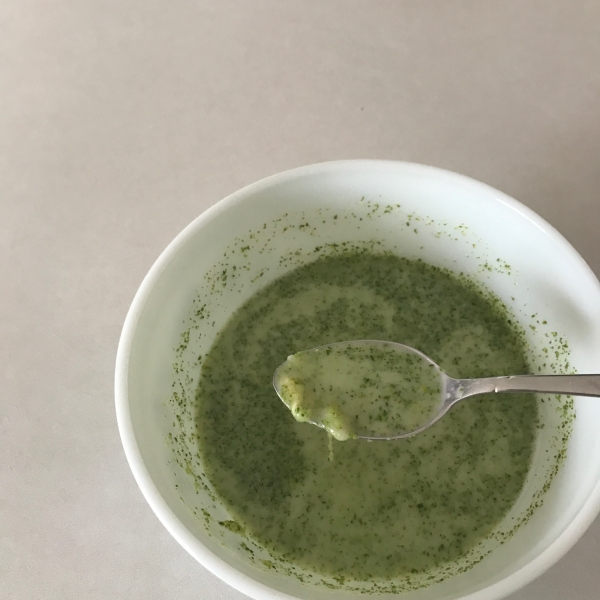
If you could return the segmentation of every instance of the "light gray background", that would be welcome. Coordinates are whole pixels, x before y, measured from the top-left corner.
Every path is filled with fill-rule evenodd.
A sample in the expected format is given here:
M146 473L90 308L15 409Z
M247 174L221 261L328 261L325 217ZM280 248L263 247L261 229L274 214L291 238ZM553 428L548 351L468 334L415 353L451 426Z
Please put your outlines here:
M114 412L112 381L117 340L129 304L146 271L168 242L204 209L239 187L276 172L304 164L339 158L388 158L422 162L461 172L496 186L536 210L566 236L600 274L598 231L600 220L600 2L592 0L362 0L2 0L0 8L0 598L20 599L207 598L238 600L244 598L198 565L165 531L146 504L129 471L120 445ZM598 520L573 550L548 573L514 596L513 600L597 599L600 594L600 524Z

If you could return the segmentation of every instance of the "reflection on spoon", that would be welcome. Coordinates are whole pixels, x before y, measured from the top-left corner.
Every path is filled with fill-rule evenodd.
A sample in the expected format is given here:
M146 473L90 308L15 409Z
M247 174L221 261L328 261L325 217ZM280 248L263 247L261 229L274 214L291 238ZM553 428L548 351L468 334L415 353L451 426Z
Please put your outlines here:
M400 343L372 340L357 340L331 344L300 352L291 356L275 371L273 382L276 392L298 421L307 422L326 429L332 436L341 441L349 439L386 440L406 438L421 432L433 425L458 401L474 395L493 392L536 392L600 397L600 375L507 376L477 379L454 379L445 374L436 363L420 351Z

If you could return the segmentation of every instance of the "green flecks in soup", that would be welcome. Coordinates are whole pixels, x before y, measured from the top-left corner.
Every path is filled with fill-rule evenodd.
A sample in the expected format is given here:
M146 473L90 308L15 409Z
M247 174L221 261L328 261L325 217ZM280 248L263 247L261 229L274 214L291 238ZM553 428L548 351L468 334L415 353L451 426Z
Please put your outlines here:
M315 426L297 422L271 386L274 371L290 354L342 340L371 339L397 341L420 349L456 378L529 373L522 341L499 306L469 284L440 269L391 255L360 254L323 258L289 273L257 293L229 320L204 360L198 391L198 430L203 461L213 486L245 533L278 557L320 573L362 581L387 579L406 573L424 572L457 559L488 535L517 499L527 474L535 438L537 406L534 396L481 396L460 404L429 430L410 439L387 442L349 440L335 446L334 461L328 461L327 434Z
M274 377L274 384L281 398L297 421L312 423L323 428L339 441L360 437L389 437L413 431L428 423L439 412L442 402L442 376L434 365L418 354L399 349L392 344L355 341L350 341L299 352L289 357L277 370Z

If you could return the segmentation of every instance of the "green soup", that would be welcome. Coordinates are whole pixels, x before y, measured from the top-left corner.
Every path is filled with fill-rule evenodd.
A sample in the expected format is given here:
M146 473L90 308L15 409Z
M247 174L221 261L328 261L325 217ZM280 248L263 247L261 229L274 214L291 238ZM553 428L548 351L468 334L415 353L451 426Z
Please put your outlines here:
M395 341L418 348L439 364L450 376L462 378L529 373L522 340L497 302L450 273L424 263L394 256L359 254L323 258L296 270L265 287L232 316L204 360L197 394L199 410L197 422L203 461L213 486L245 532L274 555L319 573L362 581L392 578L401 574L424 572L458 558L491 533L519 496L528 471L535 439L537 406L534 396L483 396L463 401L429 430L406 440L371 442L351 439L334 445L334 460L329 460L327 434L320 428L297 422L271 386L274 371L291 353L343 340L372 339Z

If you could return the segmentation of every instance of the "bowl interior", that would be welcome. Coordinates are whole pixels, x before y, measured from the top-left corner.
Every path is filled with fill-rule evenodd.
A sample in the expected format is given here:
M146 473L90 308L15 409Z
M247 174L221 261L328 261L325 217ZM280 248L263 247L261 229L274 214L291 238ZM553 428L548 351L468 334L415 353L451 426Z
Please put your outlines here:
M531 350L531 362L545 371L566 372L600 372L600 293L597 281L580 257L554 230L527 209L493 189L463 177L430 168L400 163L353 161L308 167L264 180L229 197L198 218L165 251L143 282L128 316L119 348L116 383L119 424L126 453L139 486L161 521L194 557L229 583L254 598L347 598L361 595L355 590L326 588L300 582L293 568L273 568L272 558L223 524L230 518L210 486L196 452L194 429L195 392L202 358L231 314L259 289L282 274L321 255L344 251L345 243L415 258L472 276L502 299L525 329ZM462 574L405 594L406 598L502 597L533 578L560 557L580 535L598 511L600 470L600 403L591 399L575 399L576 420L570 424L569 402L549 397L541 406L542 423L531 472L521 496L501 526L504 534L522 522L515 534L502 544L497 539L487 542L490 553L480 563ZM565 460L556 457L565 448L563 437L572 429ZM552 471L563 461L555 478Z

